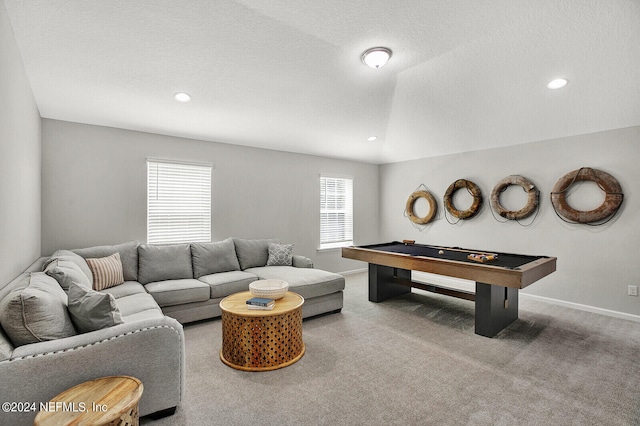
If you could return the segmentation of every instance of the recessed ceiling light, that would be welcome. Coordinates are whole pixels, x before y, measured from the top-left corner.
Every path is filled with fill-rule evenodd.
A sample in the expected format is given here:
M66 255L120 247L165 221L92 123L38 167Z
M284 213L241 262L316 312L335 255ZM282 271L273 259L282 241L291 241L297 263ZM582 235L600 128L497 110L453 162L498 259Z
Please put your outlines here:
M191 96L187 93L183 92L179 92L174 95L174 99L179 102L188 102L191 100Z
M387 48L383 47L375 47L365 51L361 57L362 61L368 66L372 68L378 69L386 64L390 58L392 54L391 50Z
M564 87L568 84L568 80L563 78L559 78L553 80L548 83L547 87L550 89L559 89Z
M377 140L377 136L371 136L366 139L371 142L373 141L376 141Z

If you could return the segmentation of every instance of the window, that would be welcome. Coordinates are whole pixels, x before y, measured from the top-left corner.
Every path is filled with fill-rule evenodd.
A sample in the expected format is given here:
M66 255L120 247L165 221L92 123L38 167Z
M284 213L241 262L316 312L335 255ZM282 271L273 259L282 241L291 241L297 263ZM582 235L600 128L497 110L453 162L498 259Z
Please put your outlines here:
M211 242L211 166L194 164L178 163L165 161L147 160L147 243L152 244L164 244L186 242Z
M353 179L327 176L320 176L320 248L332 248L353 245Z

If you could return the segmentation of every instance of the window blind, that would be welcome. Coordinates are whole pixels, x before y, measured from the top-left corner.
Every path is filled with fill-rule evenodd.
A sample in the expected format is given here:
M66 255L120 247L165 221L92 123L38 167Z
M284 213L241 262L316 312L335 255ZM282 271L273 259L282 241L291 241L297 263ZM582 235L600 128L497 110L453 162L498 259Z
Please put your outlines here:
M147 160L147 243L152 244L165 244L187 242L211 242L211 166Z
M353 244L353 180L348 178L344 178L321 176L320 181L320 248L327 248L345 246Z

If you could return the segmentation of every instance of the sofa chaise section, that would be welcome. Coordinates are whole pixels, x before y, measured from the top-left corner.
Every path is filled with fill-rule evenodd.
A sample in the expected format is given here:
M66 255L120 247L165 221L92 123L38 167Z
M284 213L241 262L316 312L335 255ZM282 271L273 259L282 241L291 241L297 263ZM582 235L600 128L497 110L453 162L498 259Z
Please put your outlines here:
M310 268L302 268L290 266L263 266L246 269L246 271L254 274L261 279L278 279L283 280L289 283L289 290L300 294L305 300L302 310L303 318L307 318L326 313L335 313L341 311L343 304L343 291L345 287L345 280L343 276L322 270Z
M340 312L343 306L343 292L345 285L344 277L338 274L313 268L313 264L310 259L303 256L292 255L293 244L281 244L276 239L248 240L237 238L233 239L240 267L244 272L253 274L259 279L279 279L288 282L290 290L301 295L305 300L302 310L303 319L322 314Z

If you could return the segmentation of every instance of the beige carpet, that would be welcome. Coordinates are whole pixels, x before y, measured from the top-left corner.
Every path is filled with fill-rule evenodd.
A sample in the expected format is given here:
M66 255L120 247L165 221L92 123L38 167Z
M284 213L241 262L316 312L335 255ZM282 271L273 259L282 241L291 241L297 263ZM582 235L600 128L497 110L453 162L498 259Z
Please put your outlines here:
M174 416L155 421L142 419L144 425L512 425L640 425L640 324L535 301L520 300L520 319L492 340L474 335L473 302L418 292L379 304L367 302L366 274L357 274L347 278L343 313L305 320L302 327L307 352L300 361L286 368L270 372L252 373L231 369L220 362L221 324L219 319L185 326L187 359L186 397Z

